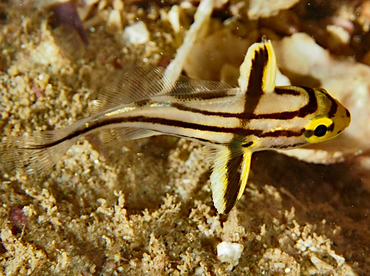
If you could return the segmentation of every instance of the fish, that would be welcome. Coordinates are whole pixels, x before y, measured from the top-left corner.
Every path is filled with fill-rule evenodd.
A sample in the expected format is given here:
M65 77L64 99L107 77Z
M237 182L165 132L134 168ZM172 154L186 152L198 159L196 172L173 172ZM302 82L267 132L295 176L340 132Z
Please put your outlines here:
M103 90L96 101L92 115L63 128L48 131L28 133L22 136L9 136L4 138L0 145L1 162L8 170L21 170L27 173L43 173L54 165L77 140L92 133L100 133L106 143L136 139L158 135L171 135L200 142L209 149L207 155L213 162L210 178L211 188L214 205L219 214L227 214L242 196L246 186L253 152L264 150L289 149L320 142L333 138L342 132L350 124L351 118L349 111L323 88L315 88L295 86L275 86L275 80L277 67L275 53L270 40L265 40L250 45L240 69L240 75L237 88L222 82L194 79L182 75L169 86L170 80L166 79L165 69L158 67L137 67L121 73L113 83Z

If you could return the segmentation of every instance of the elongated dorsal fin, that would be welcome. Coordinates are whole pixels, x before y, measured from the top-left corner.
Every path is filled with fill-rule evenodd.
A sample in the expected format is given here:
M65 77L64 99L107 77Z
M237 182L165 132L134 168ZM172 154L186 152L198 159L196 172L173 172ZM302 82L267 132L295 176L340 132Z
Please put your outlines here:
M226 146L222 146L215 154L215 162L212 171L211 178L211 183L212 195L215 207L219 213L224 214L228 213L232 209L236 202L242 195L245 189L249 173L252 151L248 149L242 149L236 150Z
M105 88L100 91L98 98L94 103L94 113L99 112L122 105L140 101L151 98L161 92L163 87L163 76L164 68L158 67L136 67L121 71L115 74L111 78L111 83L108 83Z
M169 89L165 74L165 69L161 67L139 67L120 72L114 76L112 83L108 84L106 88L101 91L98 98L94 103L94 113L101 112L111 108L117 107L121 105L128 104L150 99L156 96L161 96L165 85L169 92L165 95L178 96L201 92L219 91L232 88L228 84L220 82L193 79L182 75L175 81Z
M273 91L275 87L276 69L276 58L275 53L270 40L269 40L258 43L255 43L250 46L248 50L244 60L240 68L240 76L238 80L239 87L241 88L241 93L244 94L249 90L254 89L261 89L265 93L269 93Z

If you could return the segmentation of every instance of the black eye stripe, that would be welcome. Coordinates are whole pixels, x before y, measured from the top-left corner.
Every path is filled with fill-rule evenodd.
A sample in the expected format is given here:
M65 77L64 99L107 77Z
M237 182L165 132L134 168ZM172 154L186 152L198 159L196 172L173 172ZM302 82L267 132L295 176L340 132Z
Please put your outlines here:
M332 132L334 129L334 122L328 127L328 131Z

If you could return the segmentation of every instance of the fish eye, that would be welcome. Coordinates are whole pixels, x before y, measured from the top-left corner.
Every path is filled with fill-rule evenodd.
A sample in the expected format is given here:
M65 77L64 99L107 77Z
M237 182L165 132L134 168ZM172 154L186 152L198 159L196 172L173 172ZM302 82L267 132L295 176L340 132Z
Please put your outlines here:
M322 124L318 126L317 126L314 131L314 135L317 137L322 137L326 134L328 129L327 126L326 126Z
M334 130L334 124L333 120L327 117L320 116L313 119L305 129L305 131L304 135L307 141L311 143L316 143L328 139L334 135L330 135Z

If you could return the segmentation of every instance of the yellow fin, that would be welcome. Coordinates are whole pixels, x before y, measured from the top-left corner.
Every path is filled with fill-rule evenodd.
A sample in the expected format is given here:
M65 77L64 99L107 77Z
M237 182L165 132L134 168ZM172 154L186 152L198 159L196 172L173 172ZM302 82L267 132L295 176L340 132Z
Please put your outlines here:
M244 60L240 68L240 76L238 80L239 87L241 88L241 93L245 94L249 87L259 87L265 93L269 93L273 91L275 87L276 69L276 58L275 53L270 40L269 40L258 43L255 43L250 46L248 50Z
M241 176L239 194L238 192L237 200L239 200L243 194L246 187L247 182L249 174L251 162L252 151L248 150L245 150L244 154L243 152L243 159L241 171Z
M211 186L214 205L219 213L228 213L233 207L237 199L241 197L245 189L248 177L252 152L252 151L240 148L227 147L225 146L219 149L215 156L215 161L210 179L211 179Z

